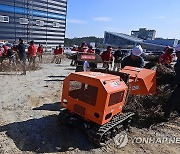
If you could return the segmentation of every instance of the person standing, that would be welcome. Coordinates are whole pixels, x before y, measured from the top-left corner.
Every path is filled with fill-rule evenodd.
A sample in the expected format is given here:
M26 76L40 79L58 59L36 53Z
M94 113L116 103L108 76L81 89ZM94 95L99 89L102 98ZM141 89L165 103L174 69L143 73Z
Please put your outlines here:
M40 43L39 46L37 50L37 54L39 59L39 62L43 63L42 62L42 56L44 53L43 47Z
M36 59L37 49L35 44L34 41L30 41L30 46L28 48L29 62L29 69L31 67L31 63L33 63L32 67L34 68L32 69L35 69L36 61L35 62Z
M144 60L141 56L141 55L143 52L143 50L141 46L139 44L137 47L136 45L133 49L131 53L132 54L128 56L123 59L121 63L121 68L124 68L126 66L130 66L134 67L143 68L144 66Z
M4 54L1 44L0 46L0 69L2 72L3 68L3 64L2 66L3 58L3 54Z
M15 55L15 58L17 64L19 58L18 53L18 49L17 48L18 44L17 46L15 41L14 40L13 45L11 49L13 50L13 51Z
M78 52L82 52L87 53L87 45L84 41L81 45L81 46L78 51Z
M76 45L75 44L71 50L71 51L76 52L75 54L73 53L71 57L72 57L72 59L70 65L71 66L75 66L75 59L77 59L78 46Z
M106 50L107 51L104 51L101 55L101 56L103 63L103 68L105 68L109 69L109 64L111 64L113 60L114 56L113 58L112 51L112 47L110 46L108 46Z
M160 56L159 63L166 66L170 66L171 62L173 62L174 58L174 57L173 53L174 49L170 47L167 48L166 47L164 51L166 52Z
M12 70L12 66L14 66L14 70L16 71L16 58L15 53L10 47L7 52L7 56L9 60L9 65Z
M57 65L58 61L58 55L59 49L57 45L55 49L54 50L54 51L53 55L54 53L53 61L52 59L51 63L54 63L54 60Z
M87 53L90 53L95 54L95 49L92 48L94 47L90 45L88 51L87 49Z
M62 57L64 52L64 47L63 49L62 45L59 45L58 56L58 64L62 63L61 62Z
M121 49L122 49L122 47L118 47L118 51L117 49L114 53L114 64L113 71L115 71L117 67L117 72L118 71L120 67L120 63L124 55Z
M21 63L23 71L22 75L26 75L26 57L25 46L22 39L20 37L19 42L19 43L17 47L18 53Z
M4 56L7 57L7 55L9 47L8 46L4 44L3 47L4 52Z
M175 77L174 79L168 87L168 89L172 88L173 87L175 88L171 96L167 102L165 108L164 117L167 121L168 119L169 118L172 111L177 110L177 111L180 117L180 96L179 98L180 92L180 44L178 44L175 48L176 55L177 57L177 61L175 65L174 64L175 73Z

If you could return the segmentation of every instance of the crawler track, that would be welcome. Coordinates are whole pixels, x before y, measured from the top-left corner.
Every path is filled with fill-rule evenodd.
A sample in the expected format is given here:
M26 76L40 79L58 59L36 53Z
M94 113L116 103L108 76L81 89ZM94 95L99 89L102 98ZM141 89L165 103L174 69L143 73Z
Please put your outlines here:
M81 129L86 132L90 140L97 145L101 146L105 146L107 144L118 134L122 131L128 129L129 125L130 122L134 113L126 113L122 114L122 113L115 116L111 119L111 121L101 126L91 122L86 121L83 119L81 117L69 112L69 111L65 109L66 110L61 111L61 112L59 115L60 122L63 124L80 128Z

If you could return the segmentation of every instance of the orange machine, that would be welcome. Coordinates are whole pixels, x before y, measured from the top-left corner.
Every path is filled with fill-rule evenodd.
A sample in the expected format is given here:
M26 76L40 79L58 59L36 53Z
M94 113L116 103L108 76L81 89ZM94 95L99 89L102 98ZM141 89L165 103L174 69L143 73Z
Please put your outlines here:
M65 108L65 110L61 111L60 116L61 121L77 126L85 130L90 137L96 144L103 145L111 138L115 136L123 128L127 128L129 121L130 123L131 118L134 113L122 113L123 106L124 106L129 92L132 94L150 94L155 92L156 88L155 75L155 71L143 69L139 69L131 67L125 67L122 72L118 72L103 70L94 70L97 72L80 72L72 73L64 79L62 98L61 102L61 106Z
M65 107L71 111L76 113L83 117L96 123L102 125L106 123L111 120L112 116L116 115L118 113L122 112L122 108L124 105L128 88L124 82L120 81L120 77L118 76L107 74L95 72L80 72L78 73L71 73L64 81L64 86L62 98L62 106Z
M153 70L146 69L142 68L139 68L127 66L120 71L122 72L130 75L129 83L130 87L129 86L130 94L135 95L143 95L154 94L156 91L156 72Z

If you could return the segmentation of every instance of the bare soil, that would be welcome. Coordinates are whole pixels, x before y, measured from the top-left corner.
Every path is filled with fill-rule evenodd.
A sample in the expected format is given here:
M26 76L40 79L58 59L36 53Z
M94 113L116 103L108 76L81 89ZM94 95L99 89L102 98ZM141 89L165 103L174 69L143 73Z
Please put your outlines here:
M149 154L159 154L163 153L167 154L172 153L179 154L180 150L180 141L177 143L139 143L136 139L140 137L143 138L156 138L161 137L171 138L175 137L180 139L180 118L174 117L168 122L160 122L162 121L157 119L160 118L162 114L162 103L158 102L160 97L164 102L169 96L168 92L164 93L164 96L156 94L156 101L149 97L143 99L148 100L147 104L145 105L147 110L142 106L146 103L141 98L131 99L131 105L127 105L127 109L134 107L133 110L137 113L135 119L136 120L128 134L128 144L119 150L112 141L108 146L100 148L91 143L85 133L78 129L60 125L58 119L58 115L60 111L60 102L62 86L64 78L70 73L74 71L74 67L70 66L70 60L63 58L62 64L54 64L50 63L53 57L50 55L45 55L43 58L43 63L39 63L37 69L28 71L26 76L22 76L20 71L15 72L6 70L4 72L0 72L0 153L4 154L9 153L9 154L40 153L117 153L121 153L125 154L129 153L138 154L144 153ZM155 117L155 121L152 121L151 117ZM163 88L160 89L161 95L163 92ZM142 109L143 116L140 115Z

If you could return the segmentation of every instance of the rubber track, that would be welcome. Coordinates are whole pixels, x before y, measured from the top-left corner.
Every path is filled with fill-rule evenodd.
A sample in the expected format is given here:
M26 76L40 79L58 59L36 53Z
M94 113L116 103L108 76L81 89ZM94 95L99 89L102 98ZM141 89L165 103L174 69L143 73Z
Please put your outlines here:
M102 140L104 134L110 130L117 126L123 122L127 120L135 114L133 113L126 113L122 114L119 114L113 117L111 121L103 125L98 128L97 127L93 128L94 129L90 131L94 134L90 135L89 135L91 139L91 141L92 139L94 143L101 146L102 146L106 145L100 141ZM123 127L123 124L122 125Z

